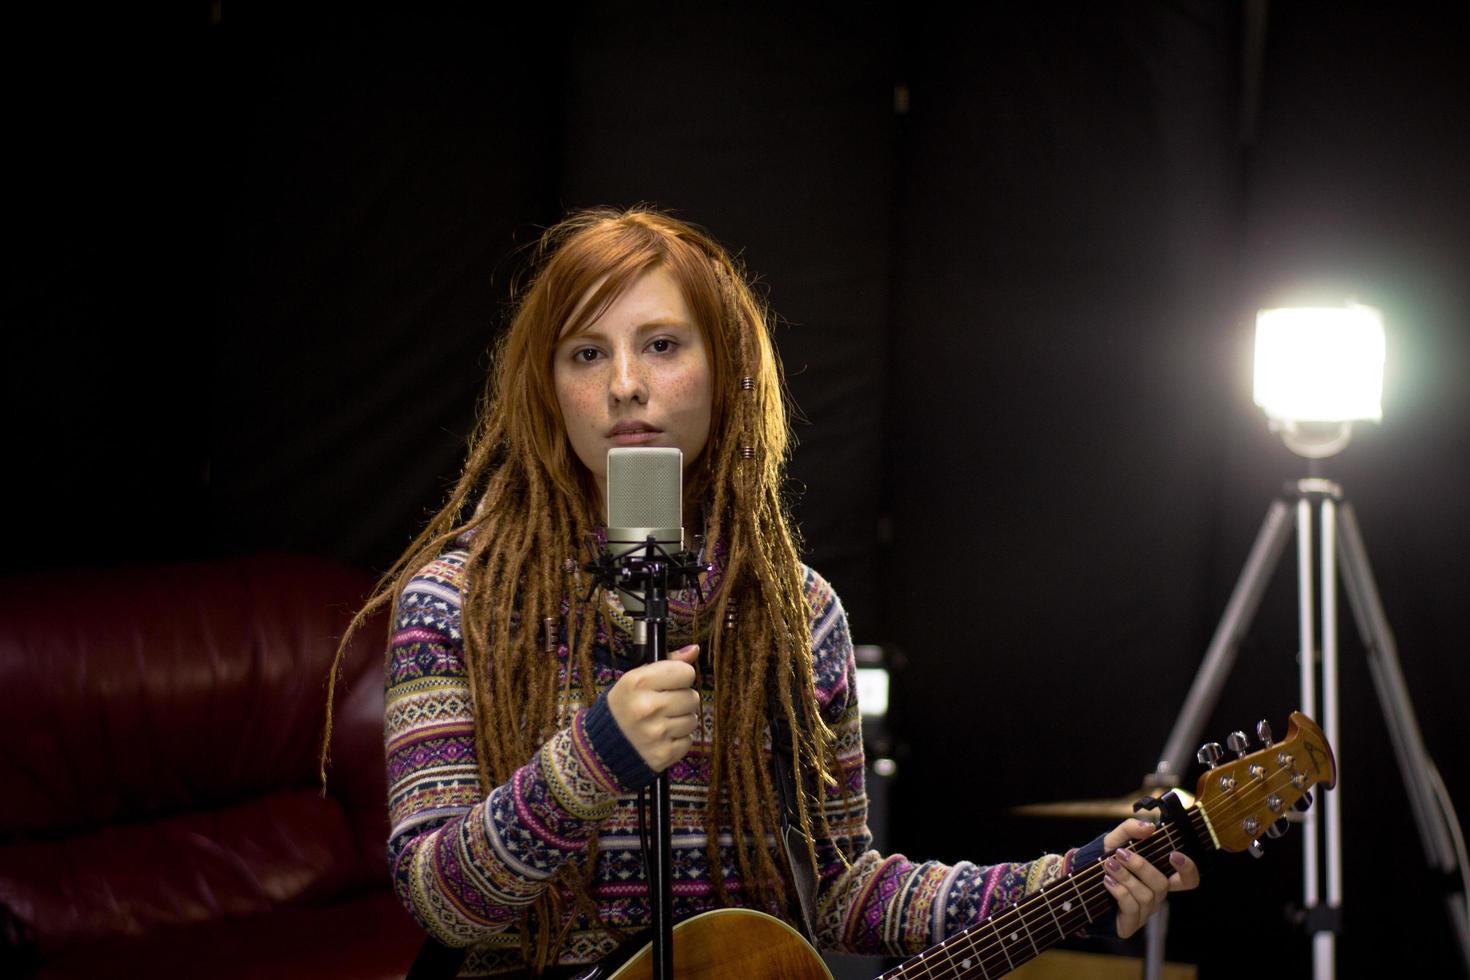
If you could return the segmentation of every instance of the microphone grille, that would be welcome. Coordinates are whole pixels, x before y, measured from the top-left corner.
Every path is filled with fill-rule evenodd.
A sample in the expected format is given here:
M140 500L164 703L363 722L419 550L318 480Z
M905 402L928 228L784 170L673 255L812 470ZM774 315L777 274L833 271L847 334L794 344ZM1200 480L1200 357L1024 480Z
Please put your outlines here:
M607 519L609 528L682 528L682 452L677 448L627 447L609 450L607 462Z

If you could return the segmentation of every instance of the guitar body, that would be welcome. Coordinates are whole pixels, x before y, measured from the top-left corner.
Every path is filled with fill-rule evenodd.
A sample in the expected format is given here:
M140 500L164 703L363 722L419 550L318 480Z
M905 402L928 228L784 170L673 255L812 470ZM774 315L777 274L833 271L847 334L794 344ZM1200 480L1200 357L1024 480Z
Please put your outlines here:
M811 946L789 925L764 913L745 909L722 909L704 913L674 926L674 975L679 978L698 978L702 980L832 980L831 973ZM653 956L650 942L638 950L631 959L608 974L608 980L653 980Z

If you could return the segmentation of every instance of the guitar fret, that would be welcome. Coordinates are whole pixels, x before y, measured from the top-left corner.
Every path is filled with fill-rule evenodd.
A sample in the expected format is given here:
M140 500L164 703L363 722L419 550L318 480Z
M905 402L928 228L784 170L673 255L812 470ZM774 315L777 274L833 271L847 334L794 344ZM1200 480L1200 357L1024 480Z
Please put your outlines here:
M983 958L977 959L978 944L974 939L966 937L965 945L967 946L966 955L955 964L955 959L959 954L950 954L949 959L959 970L964 971L961 976L966 974L974 968L978 968L984 980L989 980L990 973L985 967Z
M1012 969L1040 954L1041 948L1035 941L1025 920L1024 907L1014 906L994 917L992 928L1001 944L1001 949ZM1021 928L1014 928L1018 919ZM1002 932L1002 924L1006 931Z
M901 980L906 977L945 978L972 975L970 971L979 970L982 980L990 980L992 974L985 964L984 953L976 936L976 927L972 927L929 949L891 971L882 975L878 980ZM955 970L963 971L956 975Z
M1036 956L1040 955L1041 949L1036 943L1032 935L1027 922L1027 916L1023 907L1017 907L1016 914L1020 920L1022 928L1026 933L1027 940L1030 942Z
M1077 883L1077 875L1069 876L1069 880L1077 897L1078 903L1081 905L1083 913L1087 918L1089 924L1095 921L1080 890Z
M1067 933L1062 927L1051 905L1048 893L1055 889L1047 888L1040 893L1038 897L1046 907L1057 930L1061 939L1067 938Z
M1006 947L1004 939L1000 932L997 924L993 918L988 921L992 930L995 934L996 940L1000 945L1001 952L1004 956L1010 969L1014 971L1016 964L1011 958L1009 952Z

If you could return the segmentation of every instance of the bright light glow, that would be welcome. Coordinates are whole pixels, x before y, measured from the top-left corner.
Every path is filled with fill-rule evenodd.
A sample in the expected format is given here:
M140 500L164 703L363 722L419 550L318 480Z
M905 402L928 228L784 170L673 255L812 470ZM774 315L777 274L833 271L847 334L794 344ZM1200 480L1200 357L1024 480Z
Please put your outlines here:
M881 717L887 714L889 697L889 672L882 668L860 668L856 670L857 690L861 714L865 716Z
M1285 308L1260 311L1257 316L1254 400L1272 420L1290 422L1345 422L1355 420L1381 420L1381 398L1385 345L1382 314L1372 307L1350 304L1341 308Z

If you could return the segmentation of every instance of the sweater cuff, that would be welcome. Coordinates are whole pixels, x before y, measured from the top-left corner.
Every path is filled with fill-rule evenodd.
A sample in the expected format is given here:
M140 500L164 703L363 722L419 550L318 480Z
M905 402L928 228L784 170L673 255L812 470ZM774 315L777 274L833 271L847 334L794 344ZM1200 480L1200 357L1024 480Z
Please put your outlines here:
M1105 834L1068 853L1068 873L1073 874L1101 860L1105 852ZM1090 923L1082 932L1084 936L1095 938L1117 938L1116 918L1117 904L1113 904L1107 913Z
M581 715L581 724L591 747L606 770L623 789L630 792L638 790L654 781L656 774L650 769L619 727L607 704L605 692Z
M1103 856L1105 848L1104 842L1106 834L1099 836L1085 845L1075 849L1068 855L1069 859L1068 874L1073 873L1099 861Z

